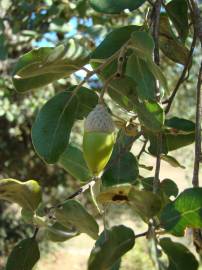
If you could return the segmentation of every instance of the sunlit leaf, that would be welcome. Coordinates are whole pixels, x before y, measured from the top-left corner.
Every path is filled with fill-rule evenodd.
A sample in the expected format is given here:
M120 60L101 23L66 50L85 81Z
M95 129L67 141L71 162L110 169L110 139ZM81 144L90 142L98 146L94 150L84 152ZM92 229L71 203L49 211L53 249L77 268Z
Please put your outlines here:
M123 184L119 185L115 185L111 187L104 188L104 190L100 192L96 199L97 199L98 202L102 204L109 203L124 203L128 202L129 199L128 198L129 193L132 187L130 184Z
M4 179L0 180L0 199L7 200L7 201L19 204L22 208L33 211L36 209L41 200L41 188L37 181L33 180L30 180L25 182L21 182L17 180L13 179Z
M169 155L161 155L161 159L165 161L171 165L171 166L175 167L179 167L183 169L185 169L185 166L181 165L175 158Z
M47 227L45 230L45 235L46 239L51 241L54 242L63 242L68 240L78 235L78 232L71 230L67 230L67 228L63 226L59 223L55 222L52 226Z
M88 59L88 52L85 48L78 44L72 39L66 44L62 44L54 48L47 47L37 48L27 53L20 57L14 69L13 74L13 83L17 91L22 92L41 87L61 78L66 77L72 73L78 70L87 63Z
M189 188L184 191L178 196L174 202L172 202L165 207L162 211L161 218L161 225L169 232L177 236L183 236L185 231L186 227L194 228L198 228L202 227L202 188Z

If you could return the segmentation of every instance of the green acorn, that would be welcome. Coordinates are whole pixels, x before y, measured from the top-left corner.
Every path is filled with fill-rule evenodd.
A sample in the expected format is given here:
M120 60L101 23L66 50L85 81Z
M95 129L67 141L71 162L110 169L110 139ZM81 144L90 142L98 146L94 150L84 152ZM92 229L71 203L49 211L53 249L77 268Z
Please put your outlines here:
M88 167L94 176L98 176L102 172L109 160L112 153L113 148L115 141L115 136L114 132L115 128L113 121L107 110L107 109L104 105L98 104L90 113L87 117L85 121L84 128L83 145L83 149L84 157L86 161Z

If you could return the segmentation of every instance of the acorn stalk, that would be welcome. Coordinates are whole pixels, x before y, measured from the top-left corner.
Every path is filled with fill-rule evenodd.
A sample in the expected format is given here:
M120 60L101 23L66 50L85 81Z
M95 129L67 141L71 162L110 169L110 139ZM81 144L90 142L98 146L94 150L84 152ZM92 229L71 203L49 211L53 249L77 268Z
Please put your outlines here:
M86 161L88 167L94 176L98 176L103 170L110 159L115 141L115 136L114 132L115 128L113 121L105 106L99 103L89 114L86 119L84 125L83 148L84 157Z

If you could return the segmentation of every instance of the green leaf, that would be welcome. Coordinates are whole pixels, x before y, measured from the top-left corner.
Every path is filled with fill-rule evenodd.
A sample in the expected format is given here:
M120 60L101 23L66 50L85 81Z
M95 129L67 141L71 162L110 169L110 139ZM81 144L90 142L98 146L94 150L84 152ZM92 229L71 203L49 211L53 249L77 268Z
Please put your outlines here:
M33 180L30 180L25 182L21 182L17 180L13 179L4 179L0 180L0 199L7 200L7 201L19 204L22 208L33 211L36 209L41 200L41 188L37 181Z
M164 90L168 91L168 88L167 81L158 65L154 64L153 58L154 42L152 36L148 33L144 31L136 31L131 34L132 45L134 53L129 59L134 57L133 56L133 55L137 57L137 59L135 59L131 60L130 67L128 72L132 75L129 76L134 79L139 87L140 87L139 94L140 99L141 97L141 93L148 82L149 79L152 78L152 75L158 80L160 85L164 88ZM152 96L145 97L146 99L149 98L155 100L155 86L152 86L150 92L152 92ZM148 89L147 92L149 92L149 88L147 85ZM127 73L127 66L126 68L126 75ZM146 77L146 74L148 78L144 78ZM129 65L129 62L126 64Z
M107 0L101 0L103 1L97 0L90 0L90 4L93 9L94 9L98 12L109 14L118 14L125 10L126 9L130 9L128 10L132 11L140 7L146 0Z
M138 164L137 160L133 154L129 152L117 158L116 154L112 155L112 161L109 165L109 169L107 169L104 173L102 177L102 182L104 186L110 186L122 184L127 183L134 183L136 180L139 173ZM113 162L113 155L114 157L114 161L116 158L116 162L114 165Z
M188 5L186 1L182 0L171 0L166 6L166 10L169 16L176 28L178 32L179 36L184 43L188 35L189 30L188 19Z
M177 133L179 133L179 131L190 132L194 132L195 130L195 123L189 120L182 118L177 117L173 117L169 119L166 119L165 121L165 125L168 127L172 128Z
M167 155L161 155L161 159L165 161L171 165L171 166L175 167L179 167L183 169L185 169L185 166L181 165L174 157Z
M122 77L124 78L115 79L117 80L112 80L109 85L108 92L109 96L118 104L125 109L129 111L135 110L134 109L134 103L136 102L137 98L137 87L134 81L130 78L126 76Z
M178 194L178 188L176 184L173 180L169 179L164 179L164 180L160 182L159 190L159 194L160 196L162 191L168 198L172 196L175 196L175 198ZM154 178L152 177L147 177L149 178L145 178L141 179L141 184L143 185L144 189L145 190L149 191L153 191L153 184Z
M38 115L32 127L32 141L36 151L40 157L48 163L53 163L57 162L60 156L64 151L68 144L69 140L70 133L75 120L78 108L78 102L77 97L73 96L71 92L63 92L58 94L51 99L43 106Z
M185 47L183 43L179 42L174 35L171 29L168 17L165 15L161 15L160 20L160 27L159 44L160 48L165 55L170 59L175 62L184 65L186 65L189 53L189 50Z
M185 190L177 197L175 201L169 204L162 210L161 217L161 225L169 232L177 236L182 236L184 235L184 231L187 227L194 228L198 228L202 227L202 188L190 188Z
M72 73L78 70L87 63L88 59L88 51L71 38L67 44L62 44L54 48L45 47L35 49L23 55L18 61L14 69L13 74L13 83L17 91L23 92L37 88L41 87L61 78L69 76Z
M65 91L60 93L56 95L52 98L43 106L38 115L33 125L32 130L32 140L36 151L40 157L48 163L56 163L59 159L60 155L64 152L69 143L69 138L72 127L76 119L80 119L87 115L93 108L97 103L97 95L90 90L82 86L79 91L75 95L73 91L73 90L75 88L70 88L71 91Z
M142 102L138 101L135 105L136 111L137 112L140 123L144 126L149 130L156 132L161 131L162 128L164 123L165 114L163 108L157 102L153 101L148 101L146 100Z
M122 185L111 186L104 188L102 192L100 192L98 196L96 198L98 202L98 203L102 204L109 203L123 203L128 202L128 196L130 191L132 187L130 184L120 184Z
M157 155L157 151L158 147L157 148L158 142L158 137L155 133L146 131L145 136L149 139L150 145L148 148L149 153L150 153L155 156ZM166 136L163 132L162 136L162 140L161 153L166 155L168 152L169 151L168 148Z
M34 266L39 259L40 258L40 254L39 250L38 245L35 239L31 238L26 238L28 239L23 240L16 246L15 247L11 253L8 259L6 267L6 270L32 270Z
M146 60L151 60L152 58L153 51L155 46L152 36L148 33L144 31L134 31L131 36L132 43L133 49L137 55L139 57Z
M168 150L171 151L181 148L193 143L195 140L195 134L193 131L192 133L186 134L166 134L166 138L167 142Z
M148 222L150 218L151 218L156 215L157 215L161 208L161 200L159 196L155 194L150 191L144 190L140 190L133 188L132 188L129 194L128 199L129 197L129 202L131 206L140 217L146 222Z
M165 128L162 135L162 149L161 153L167 155L168 151L169 152L188 145L194 142L195 138L195 124L191 121L182 118L174 117L169 119L165 120ZM155 134L151 132L146 131L145 134L149 138L150 142L150 145L148 149L149 151L152 155L156 155L157 144L158 144L157 138Z
M56 209L55 212L56 220L60 223L65 227L69 228L69 226L73 226L77 231L81 233L85 233L92 237L93 239L97 239L98 235L99 229L98 225L92 215L90 215L78 201L74 200L67 200L61 207Z
M63 226L59 223L55 222L52 226L47 227L45 231L46 239L51 241L54 242L63 242L68 240L78 235L78 232L70 230L67 230L67 228Z
M68 172L74 177L80 181L85 181L89 180L92 176L89 171L85 161L83 157L83 154L81 150L76 147L72 145L68 145L67 149L62 154L59 159L58 164Z
M179 191L178 188L177 184L173 181L174 180L168 179L167 178L163 180L160 184L160 189L169 197L173 196L175 197L177 196Z
M130 26L125 26L114 30L105 37L105 38L100 44L92 53L90 56L92 62L96 62L100 63L101 61L101 59L105 59L111 56L112 55L122 47L130 38L132 33L137 30L141 29L141 27L136 25L128 25ZM98 61L95 60L97 59Z
M111 269L124 254L131 249L132 249L135 243L135 236L133 231L129 228L122 225L118 225L120 226L115 226L108 230L103 231L101 235L99 237L95 244L95 246L92 250L88 261L88 270L104 270Z
M189 250L189 249L180 243L174 242L169 238L165 237L167 238L161 238L160 241L160 245L168 257L169 263L168 270L197 270L199 265L195 257Z
M126 75L132 79L133 79L136 85L137 85L136 89L138 97L142 100L148 99L155 100L155 91L156 87L155 78L148 68L146 61L143 60L138 57L134 54L132 54L129 58L127 62L126 69Z

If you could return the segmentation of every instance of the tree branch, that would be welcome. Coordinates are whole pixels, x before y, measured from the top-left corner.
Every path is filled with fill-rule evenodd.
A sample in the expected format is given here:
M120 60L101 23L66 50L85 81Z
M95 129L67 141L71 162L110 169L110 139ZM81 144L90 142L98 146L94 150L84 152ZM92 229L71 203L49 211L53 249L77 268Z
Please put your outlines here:
M159 31L160 15L162 0L156 0L154 7L153 18L153 36L155 45L154 52L154 62L158 65L160 65L159 46ZM161 160L160 156L162 145L162 134L160 133L158 133L157 138L158 143L157 147L157 151L156 164L154 180L153 185L153 191L155 194L158 190L160 181L159 179L160 167ZM156 82L156 99L158 103L160 100L160 89Z
M195 138L195 154L194 167L192 183L194 187L198 187L199 185L199 171L200 167L201 151L201 128L202 110L202 86L202 62L201 60L201 64L198 77L197 88L197 95L196 114L196 119Z

